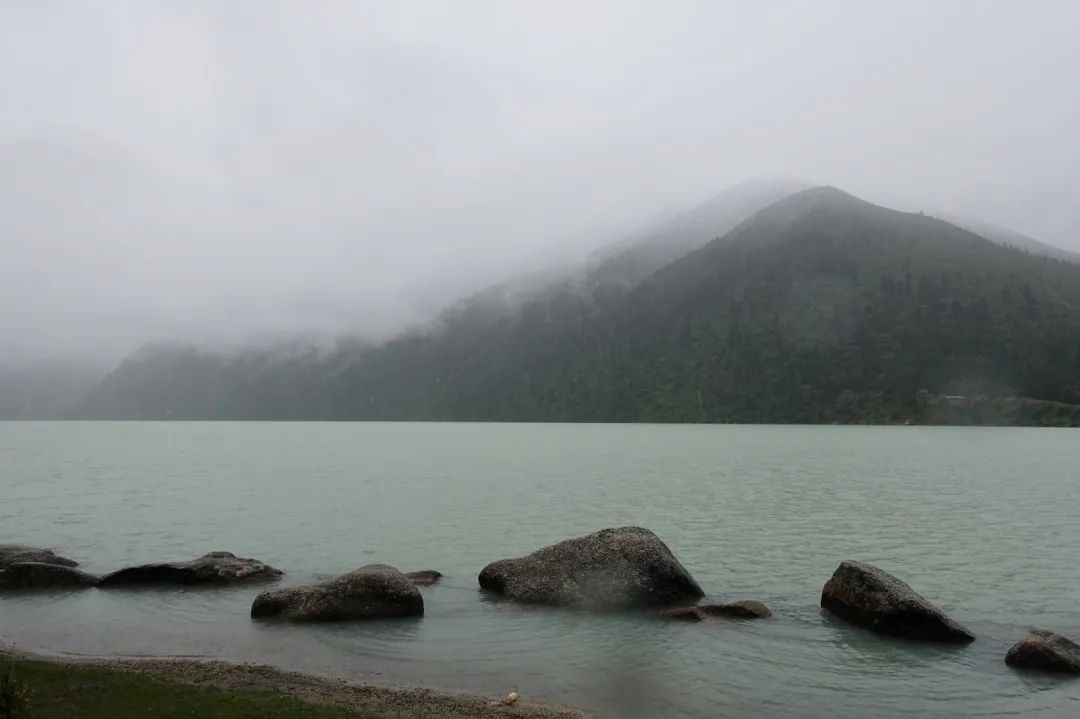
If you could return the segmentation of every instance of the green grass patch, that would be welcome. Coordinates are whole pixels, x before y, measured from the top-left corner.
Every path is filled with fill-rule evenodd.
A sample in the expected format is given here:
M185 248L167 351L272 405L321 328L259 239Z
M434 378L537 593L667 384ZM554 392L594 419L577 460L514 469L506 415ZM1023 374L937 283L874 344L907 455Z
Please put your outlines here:
M0 677L7 676L6 686L25 697L25 702L17 702L8 716L0 699L0 719L132 719L136 718L173 719L200 717L215 719L375 719L374 715L354 713L335 708L319 706L267 691L228 691L169 682L131 672L30 661L0 662Z

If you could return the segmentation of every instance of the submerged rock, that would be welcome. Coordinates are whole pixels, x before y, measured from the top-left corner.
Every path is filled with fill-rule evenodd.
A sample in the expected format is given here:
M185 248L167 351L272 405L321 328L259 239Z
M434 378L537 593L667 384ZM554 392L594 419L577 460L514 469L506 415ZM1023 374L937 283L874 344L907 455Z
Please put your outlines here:
M962 643L973 641L974 635L896 577L874 566L860 562L843 561L824 586L821 597L821 606L848 622L865 627L877 633L910 639Z
M443 576L440 572L433 570L412 571L404 574L414 585L426 587L431 586L438 582Z
M676 620L689 621L701 621L709 617L718 617L746 619L766 618L772 616L772 612L764 603L754 600L743 600L725 604L708 604L674 608L662 611L661 616Z
M28 589L91 586L98 584L98 578L69 566L39 562L20 562L7 565L5 569L0 570L0 589Z
M280 577L282 572L256 559L235 557L231 552L215 551L190 561L140 565L119 570L101 577L99 585L105 587L132 585L173 585L220 584L270 580Z
M422 616L424 612L423 598L413 581L397 569L387 565L376 564L361 567L322 584L285 588L263 592L255 598L251 608L251 616L256 618L278 616L297 621L324 621L415 616Z
M1036 631L1032 636L1015 644L1007 653L1005 660L1008 665L1019 668L1059 673L1080 674L1080 645L1067 638L1052 632Z
M519 558L496 561L485 567L477 578L482 588L519 601L559 606L569 606L602 609L623 609L670 605L699 599L704 594L699 585L660 539L651 531L638 527L624 527L604 530L582 537L567 540Z
M664 610L660 612L660 616L671 619L682 621L701 622L707 617L698 606L687 606L685 607L680 607Z
M0 570L12 564L19 563L37 563L48 564L66 567L73 567L78 566L78 562L55 554L54 550L15 544L0 545Z

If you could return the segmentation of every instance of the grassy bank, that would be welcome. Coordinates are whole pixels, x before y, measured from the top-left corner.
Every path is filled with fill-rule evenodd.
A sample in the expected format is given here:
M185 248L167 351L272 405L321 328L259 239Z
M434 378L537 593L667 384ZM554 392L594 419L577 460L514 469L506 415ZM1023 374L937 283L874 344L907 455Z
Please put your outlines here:
M6 716L3 697L0 691L0 719L135 719L190 719L194 717L217 719L503 719L588 719L596 716L574 708L522 698L509 707L496 697L405 687L386 686L304 674L261 664L176 658L67 657L35 654L0 643L0 677L10 670L16 688L27 697L26 706Z
M12 711L9 719L119 719L153 717L160 719L207 717L218 719L374 719L376 715L317 705L266 690L226 690L175 683L136 673L102 668L34 661L0 662L0 676L10 676L13 688L25 698L25 706ZM0 719L5 719L4 699L0 696Z

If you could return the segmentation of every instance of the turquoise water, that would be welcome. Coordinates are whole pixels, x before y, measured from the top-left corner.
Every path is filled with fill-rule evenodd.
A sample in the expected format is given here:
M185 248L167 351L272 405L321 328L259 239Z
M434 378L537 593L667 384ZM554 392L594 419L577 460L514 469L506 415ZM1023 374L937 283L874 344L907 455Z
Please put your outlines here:
M311 626L251 622L247 611L258 588L9 594L0 598L0 640L48 651L102 654L170 654L220 656L360 679L523 695L573 703L617 717L835 717L1080 716L1080 681L1015 673L1003 664L1004 652L1033 625L1080 637L1080 523L1077 519L1080 434L1052 429L322 423L0 423L0 541L48 545L97 572L146 561L190 558L218 548L260 558L286 571L288 584L374 562L445 572L443 584L423 590L428 612L419 620ZM514 605L479 594L475 576L487 562L609 526L644 525L659 534L715 600L761 599L777 616L763 622L670 623L648 614L598 615ZM868 560L900 576L979 635L970 647L944 648L888 640L836 622L818 609L819 590L840 559Z

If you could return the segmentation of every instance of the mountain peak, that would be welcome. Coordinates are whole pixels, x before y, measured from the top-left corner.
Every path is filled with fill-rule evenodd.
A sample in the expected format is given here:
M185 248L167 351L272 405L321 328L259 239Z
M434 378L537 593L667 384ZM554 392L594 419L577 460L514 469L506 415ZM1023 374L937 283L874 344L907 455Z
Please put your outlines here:
M593 258L591 272L593 278L603 282L633 286L666 265L724 235L751 215L781 199L813 187L804 180L778 175L770 175L748 179L728 188L691 209L676 213L634 235L626 241L600 251Z
M820 185L797 191L779 200L775 203L763 209L763 211L769 211L775 208L780 209L785 207L798 208L806 208L816 204L849 205L858 205L872 207L877 207L832 185Z

